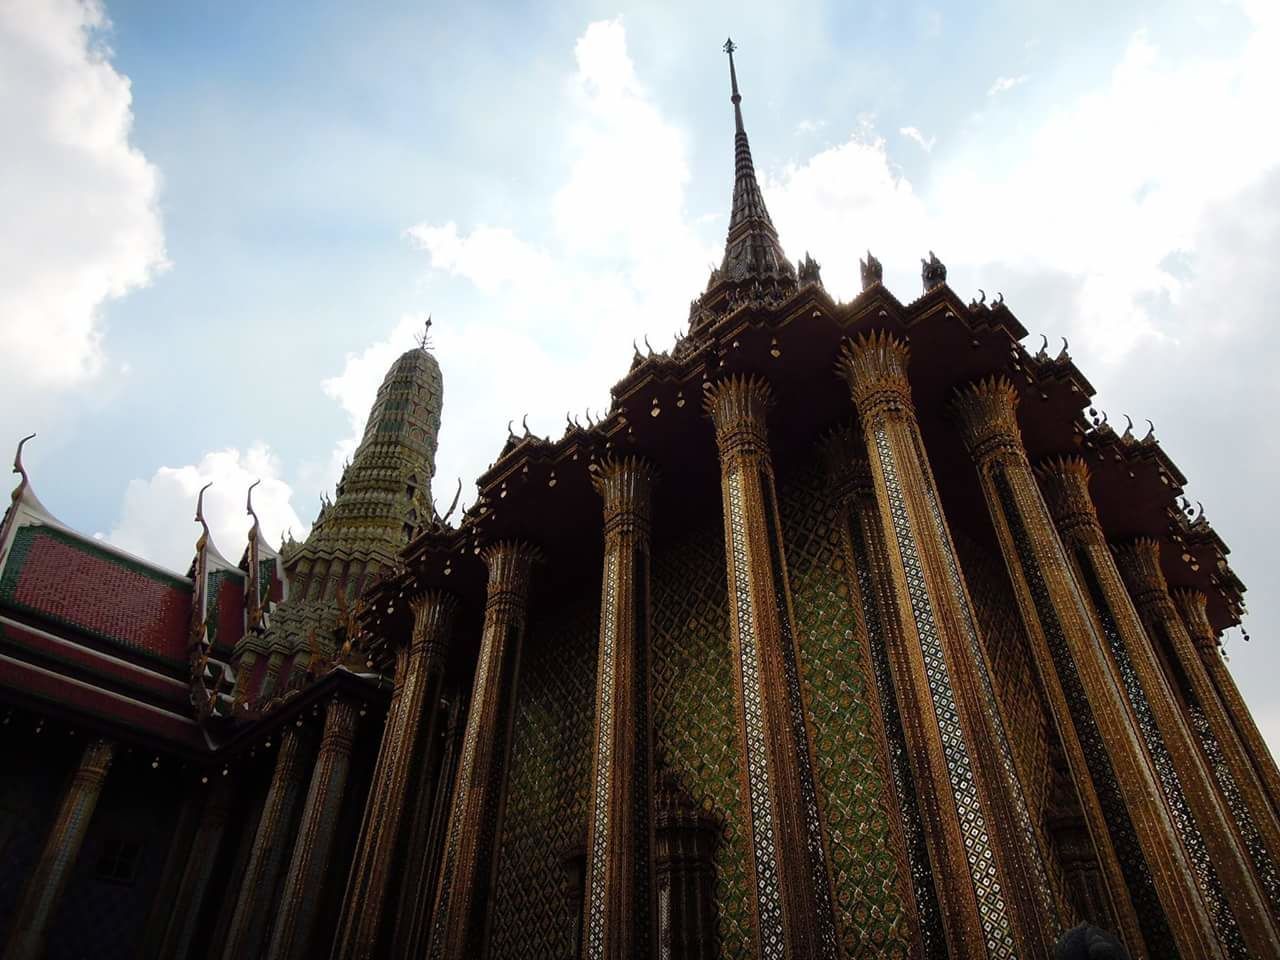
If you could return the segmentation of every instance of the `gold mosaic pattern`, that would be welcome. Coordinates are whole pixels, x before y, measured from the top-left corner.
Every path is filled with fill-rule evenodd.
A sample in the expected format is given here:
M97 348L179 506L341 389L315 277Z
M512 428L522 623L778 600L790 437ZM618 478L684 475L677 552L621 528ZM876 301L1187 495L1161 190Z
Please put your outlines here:
M751 579L742 506L742 481L739 472L728 476L729 527L733 560L734 625L737 630L744 705L749 798L756 879L756 892L761 946L765 960L781 958L785 951L780 888L774 839L769 768L765 740L759 655L750 585Z
M745 960L754 956L752 915L748 898L750 841L746 833L738 781L739 765L732 682L725 558L719 517L677 545L654 553L652 576L652 630L654 726L657 751L685 789L703 809L718 816L724 827L715 851L717 930L721 960Z
M898 893L905 887L888 820L890 780L871 710L872 673L855 638L855 612L851 604L836 508L826 495L822 478L813 470L798 477L781 491L779 501L806 700L814 733L814 771L819 805L827 831L841 955L848 958L909 956L911 935L907 912Z
M522 659L497 878L490 950L490 958L559 958L572 956L580 919L567 894L561 857L569 850L585 845L596 676L599 602L597 589L578 603L534 623L529 630Z
M614 738L616 613L617 599L618 556L616 550L610 550L607 557L602 612L601 664L599 716L599 745L594 793L594 826L590 852L588 890L590 899L586 957L596 958L603 955L605 931L605 878L610 829L609 816Z
M989 839L988 827L978 797L974 771L961 724L942 645L935 621L903 496L897 477L897 469L884 425L877 425L874 434L875 449L885 478L895 537L905 570L907 591L923 656L928 681L971 876L973 880L988 953L992 957L1014 959L1013 935Z

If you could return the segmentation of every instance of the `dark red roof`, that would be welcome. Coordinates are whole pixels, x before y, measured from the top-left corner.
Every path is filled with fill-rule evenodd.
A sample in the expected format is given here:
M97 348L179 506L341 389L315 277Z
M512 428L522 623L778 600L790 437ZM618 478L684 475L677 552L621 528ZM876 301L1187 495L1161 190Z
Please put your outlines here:
M131 652L167 662L187 664L186 645L191 615L192 583L102 548L72 533L47 526L24 526L16 532L10 556L0 579L0 603L44 620L72 628Z

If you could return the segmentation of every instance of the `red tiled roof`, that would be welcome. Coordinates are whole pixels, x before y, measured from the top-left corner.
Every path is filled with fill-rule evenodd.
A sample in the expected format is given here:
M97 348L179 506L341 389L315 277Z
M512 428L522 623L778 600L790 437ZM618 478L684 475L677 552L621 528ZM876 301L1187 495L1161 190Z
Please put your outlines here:
M45 526L24 526L17 531L0 583L0 603L56 623L69 626L120 647L148 656L185 664L192 596L191 582L130 560L65 531Z
M215 574L211 579L211 587L216 576L216 595L210 598L217 603L216 630L214 637L214 649L222 653L229 653L243 634L244 628L245 580L233 573Z

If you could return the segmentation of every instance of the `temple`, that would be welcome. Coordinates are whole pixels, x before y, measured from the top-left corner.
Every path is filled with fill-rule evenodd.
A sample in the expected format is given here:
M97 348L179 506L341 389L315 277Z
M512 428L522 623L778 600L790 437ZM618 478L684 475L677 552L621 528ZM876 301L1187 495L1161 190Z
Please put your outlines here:
M1219 638L1242 618L1244 588L1227 563L1227 546L1182 494L1186 481L1153 434L1116 429L1090 405L1093 389L1066 352L1024 347L1027 331L1003 299L964 302L933 252L922 262L922 291L906 303L883 286L881 263L867 253L858 296L840 303L825 291L817 261L785 256L754 171L730 42L735 177L725 252L670 351L634 353L600 422L570 422L559 439L509 432L466 511L438 511L430 493L443 401L442 372L425 336L387 371L358 449L304 541L269 546L246 490L246 539L235 562L214 545L198 501L191 567L174 573L69 528L39 501L17 448L18 483L0 529L0 955L5 960L96 958L697 958L1046 958L1056 956L1266 960L1280 955L1280 774L1222 658Z

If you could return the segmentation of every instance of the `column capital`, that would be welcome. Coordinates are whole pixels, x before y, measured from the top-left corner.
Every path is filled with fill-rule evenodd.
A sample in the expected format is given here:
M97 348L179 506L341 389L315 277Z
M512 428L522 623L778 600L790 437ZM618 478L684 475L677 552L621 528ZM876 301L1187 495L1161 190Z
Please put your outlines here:
M1086 461L1075 454L1048 459L1037 467L1036 474L1050 512L1063 539L1071 546L1082 543L1100 545L1105 542L1094 504L1089 491L1091 473Z
M108 772L114 757L115 745L113 741L103 738L95 738L87 742L80 764L75 776L77 780L85 779L97 782L102 780Z
M843 500L856 496L873 495L873 479L869 461L867 457L865 440L856 426L846 425L834 429L820 440L820 454L830 487L835 496Z
M1217 635L1208 618L1207 607L1208 598L1202 591L1192 588L1175 588L1172 592L1173 598L1181 614L1191 640L1202 657L1218 657L1218 648Z
M458 607L457 597L451 593L436 589L427 589L411 598L409 604L414 620L410 643L411 653L420 653L431 667L442 666L446 655L446 650Z
M534 563L544 558L540 549L527 541L513 540L504 540L490 544L482 550L481 557L488 570L486 609L500 603L513 602L518 609L522 610L529 593L531 571Z
M734 375L710 384L705 393L703 404L705 413L713 420L722 468L743 459L753 459L768 455L766 416L773 401L772 391L766 379L753 375Z
M1021 458L1025 457L1016 413L1019 401L1017 390L1007 378L1001 375L994 375L970 383L957 389L949 407L961 428L962 438L971 457L980 467L1003 455L1010 455Z
M1118 565L1129 587L1136 606L1141 610L1149 611L1170 603L1167 582L1160 565L1160 543L1155 539L1141 537L1114 547Z
M652 489L658 477L657 467L641 457L627 456L623 457L606 457L592 473L593 487L603 500L605 537L628 532L637 534L646 544L650 533Z
M347 697L335 696L329 702L326 708L324 725L320 750L351 749L359 716L359 707L355 701Z
M836 366L836 373L845 380L849 387L860 417L864 423L870 418L884 412L912 410L910 388L907 376L910 350L905 341L888 331L880 330L863 334L852 340L846 340L841 347Z

